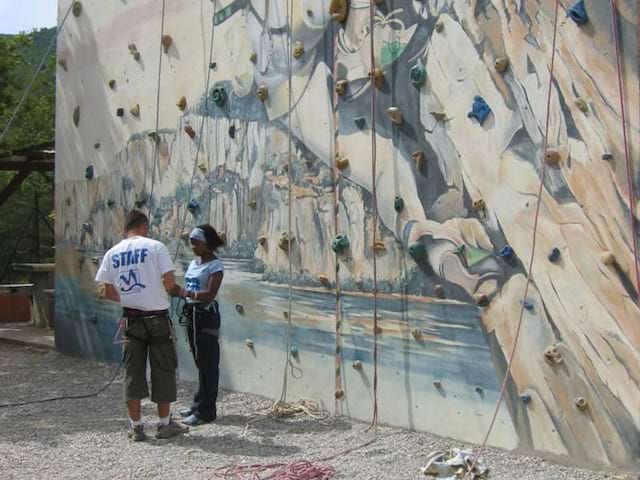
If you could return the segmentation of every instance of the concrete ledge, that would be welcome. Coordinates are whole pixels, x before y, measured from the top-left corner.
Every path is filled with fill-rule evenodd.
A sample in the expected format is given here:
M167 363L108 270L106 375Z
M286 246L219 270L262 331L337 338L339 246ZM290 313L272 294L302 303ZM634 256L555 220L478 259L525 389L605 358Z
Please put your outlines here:
M35 327L29 323L11 323L0 325L0 343L28 346L42 349L55 350L55 338L52 330Z

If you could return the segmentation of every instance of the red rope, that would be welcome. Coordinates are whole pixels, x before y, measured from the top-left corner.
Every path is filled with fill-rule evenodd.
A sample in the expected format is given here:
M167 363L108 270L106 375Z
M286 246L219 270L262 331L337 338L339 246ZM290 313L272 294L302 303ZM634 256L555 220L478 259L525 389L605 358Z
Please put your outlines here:
M335 474L335 470L331 465L317 464L307 461L299 461L290 464L284 463L277 463L261 465L260 464L243 466L239 465L227 466L219 468L214 471L215 478L247 480L331 480ZM266 476L260 476L272 470L276 470Z
M619 87L623 137L627 175L629 207L629 220L631 231L631 235L633 250L635 271L636 275L636 291L640 293L640 270L638 260L638 251L637 238L635 230L635 203L631 161L628 146L626 118L626 113L623 84L622 69L622 65L620 53L620 45L618 29L617 9L615 0L610 0L611 8L611 17L615 48L617 67L618 85Z
M464 480L469 480L472 472L474 471L479 458L485 450L488 440L496 421L499 410L505 395L522 327L524 317L525 305L529 290L533 273L533 268L536 248L537 234L542 194L544 186L544 181L546 169L546 164L544 157L548 147L548 138L550 118L550 111L554 72L558 24L559 0L555 0L555 7L554 32L552 47L552 52L548 93L545 131L544 140L544 147L541 158L541 165L540 180L537 198L533 230L532 247L529 263L526 283L521 304L520 313L512 349L510 353L506 371L503 379L499 395L490 424L479 449L474 457L473 463L470 469L465 476Z
M371 140L372 174L373 220L373 287L373 318L374 337L373 360L374 371L373 382L373 410L371 427L375 427L378 422L378 397L377 393L378 387L378 321L377 296L378 292L377 273L377 260L375 248L377 233L378 212L376 183L377 183L376 114L375 60L374 46L374 17L375 11L374 0L370 0L370 58L371 64L370 68L371 94Z

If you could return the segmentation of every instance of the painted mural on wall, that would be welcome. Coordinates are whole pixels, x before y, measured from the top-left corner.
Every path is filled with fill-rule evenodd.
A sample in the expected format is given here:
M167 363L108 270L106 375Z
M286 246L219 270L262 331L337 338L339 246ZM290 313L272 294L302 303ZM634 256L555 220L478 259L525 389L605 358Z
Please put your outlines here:
M490 444L570 456L603 464L631 466L640 454L640 335L618 91L608 2L584 1L590 20L582 27L564 15L569 4L563 1L551 98L549 147L558 152L557 162L546 170L533 270L527 273L543 148L555 1L386 0L376 7L372 32L367 0L352 0L344 23L331 19L328 0L294 0L290 16L293 55L290 59L286 0L223 0L166 6L163 46L159 42L161 1L108 5L92 0L66 25L57 50L68 66L58 74L56 329L60 349L115 360L118 348L111 344L118 308L97 299L92 278L100 255L120 238L124 212L136 207L150 212L153 235L174 250L179 273L190 257L181 235L194 225L208 221L227 236L228 275L222 292L225 386L277 397L283 356L289 261L294 271L294 343L300 353L295 365L302 374L291 379L294 393L321 399L329 409L367 419L371 402L371 378L373 257L377 258L381 313L381 420L472 441L483 439L514 339L527 274L532 275L522 334L503 406ZM640 141L636 3L619 1L631 152L637 162ZM376 88L377 220L373 213L371 155L371 88ZM375 66L383 75L373 83L369 77L373 33ZM292 191L292 238L285 237L289 224L289 186ZM331 248L339 234L349 240L337 253ZM336 309L336 276L343 294ZM292 143L292 169L289 173L289 138ZM336 346L340 370L335 380Z

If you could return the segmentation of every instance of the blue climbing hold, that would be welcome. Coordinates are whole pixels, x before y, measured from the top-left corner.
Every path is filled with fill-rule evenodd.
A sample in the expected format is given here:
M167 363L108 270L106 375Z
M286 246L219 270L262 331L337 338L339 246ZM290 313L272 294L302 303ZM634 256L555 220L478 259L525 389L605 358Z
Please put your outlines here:
M417 64L411 68L410 73L410 77L413 84L417 89L423 86L426 80L426 71L425 67L420 64Z
M534 305L530 302L525 300L523 303L524 308L528 311L533 311L534 307Z
M608 161L613 160L613 155L610 153L605 153L602 155L602 159Z
M332 243L332 250L336 253L340 253L344 251L349 248L350 244L349 240L346 234L341 234L336 236Z
M471 110L468 114L468 118L476 118L481 126L487 118L491 112L491 109L484 99L480 96L475 96L473 105Z
M190 200L187 206L187 208L192 214L196 214L200 209L200 207L199 202L195 199L191 199L193 200Z
M427 253L425 245L421 242L415 242L409 246L409 253L416 261L425 259Z
M85 178L88 180L92 180L94 177L94 167L91 165L90 165L86 167L85 174Z
M548 260L551 262L556 262L559 258L561 253L560 250L556 247L554 247L550 254L548 256Z
M298 357L299 353L299 351L297 347L296 346L292 346L290 350L291 356L296 357Z
M506 245L498 252L498 256L505 258L509 258L513 257L514 253L513 249L510 245Z
M112 199L108 199L106 205L107 203L107 207L112 208L115 206L115 201Z
M354 122L356 126L359 130L363 130L366 126L366 119L363 117L358 117L354 119Z
M581 25L586 24L589 20L585 5L584 4L584 0L578 0L568 9L568 14L576 24Z
M227 99L227 94L225 89L220 87L218 87L213 89L212 93L212 97L215 104L220 108L224 107L226 103Z
M522 396L521 394L521 398L523 402L523 403L528 404L532 401L531 396L528 394L523 394Z

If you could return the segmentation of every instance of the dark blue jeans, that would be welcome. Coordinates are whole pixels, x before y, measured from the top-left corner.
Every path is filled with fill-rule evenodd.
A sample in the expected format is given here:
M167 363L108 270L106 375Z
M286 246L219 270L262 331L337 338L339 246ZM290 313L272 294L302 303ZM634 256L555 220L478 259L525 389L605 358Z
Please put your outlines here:
M195 329L194 322L189 322L187 330L190 346L198 371L198 389L194 396L191 407L194 415L205 421L214 421L217 415L216 405L219 381L219 372L220 352L218 336L212 334L211 330L218 330L220 322L217 305L215 311L211 309L206 310L196 307L195 316Z

